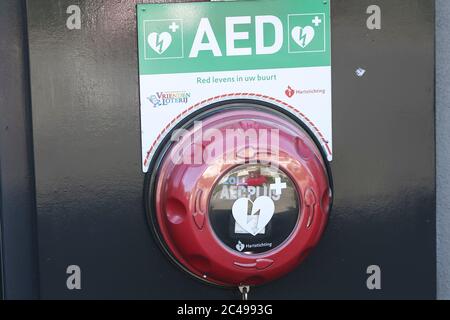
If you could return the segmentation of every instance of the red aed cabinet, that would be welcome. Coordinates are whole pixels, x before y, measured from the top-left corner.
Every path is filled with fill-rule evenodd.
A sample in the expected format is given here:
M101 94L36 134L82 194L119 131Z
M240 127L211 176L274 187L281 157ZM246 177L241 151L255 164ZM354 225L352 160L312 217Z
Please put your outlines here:
M169 140L162 144L161 150L152 167L153 175L148 179L147 204L151 222L162 247L177 264L194 276L208 282L225 286L259 285L282 276L297 266L317 244L325 228L331 206L332 190L329 168L318 146L302 125L280 111L276 105L248 100L232 100L215 103L186 120L182 127L187 131L174 142ZM239 133L252 128L255 134L255 141L261 141L262 136L267 139L263 144L253 143L247 139L238 139L232 143L226 140L232 129ZM195 126L196 121L203 124L201 128ZM194 160L200 154L204 159ZM208 135L210 129L214 130Z

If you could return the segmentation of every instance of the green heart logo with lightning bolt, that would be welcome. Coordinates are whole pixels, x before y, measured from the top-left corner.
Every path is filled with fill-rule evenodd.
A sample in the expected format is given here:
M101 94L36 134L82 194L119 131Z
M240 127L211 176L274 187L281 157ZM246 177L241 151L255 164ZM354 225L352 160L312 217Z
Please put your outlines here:
M164 32L160 33L152 32L148 37L148 43L151 48L157 53L161 55L162 54L168 49L172 42L172 37L168 32Z

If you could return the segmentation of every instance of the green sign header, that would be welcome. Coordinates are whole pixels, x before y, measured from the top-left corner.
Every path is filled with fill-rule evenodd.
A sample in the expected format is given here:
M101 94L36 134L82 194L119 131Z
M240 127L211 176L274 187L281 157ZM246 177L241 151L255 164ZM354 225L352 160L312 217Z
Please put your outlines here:
M329 1L319 0L251 0L253 1L153 4L142 4L137 6L139 58L140 75L142 75L261 69L330 66L330 10Z

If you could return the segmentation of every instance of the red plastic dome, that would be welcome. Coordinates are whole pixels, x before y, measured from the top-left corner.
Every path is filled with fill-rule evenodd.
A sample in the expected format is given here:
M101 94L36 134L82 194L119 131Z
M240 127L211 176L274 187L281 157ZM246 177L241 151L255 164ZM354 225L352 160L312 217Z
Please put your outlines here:
M201 127L199 122L186 128L181 136L161 155L153 188L153 219L159 237L170 256L189 273L210 283L227 286L258 285L280 277L298 266L320 239L327 221L332 195L326 164L315 142L302 127L280 112L267 108L255 108L250 105L243 104L238 108L224 109L202 118Z

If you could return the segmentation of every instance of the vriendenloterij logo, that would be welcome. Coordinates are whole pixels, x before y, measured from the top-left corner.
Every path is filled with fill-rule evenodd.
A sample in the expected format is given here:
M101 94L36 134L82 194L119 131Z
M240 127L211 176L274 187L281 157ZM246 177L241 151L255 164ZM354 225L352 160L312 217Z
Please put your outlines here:
M188 103L190 98L191 98L191 93L186 91L169 91L165 92L158 92L154 94L151 95L147 98L153 106L155 108L163 106L165 106L173 104L186 104Z

